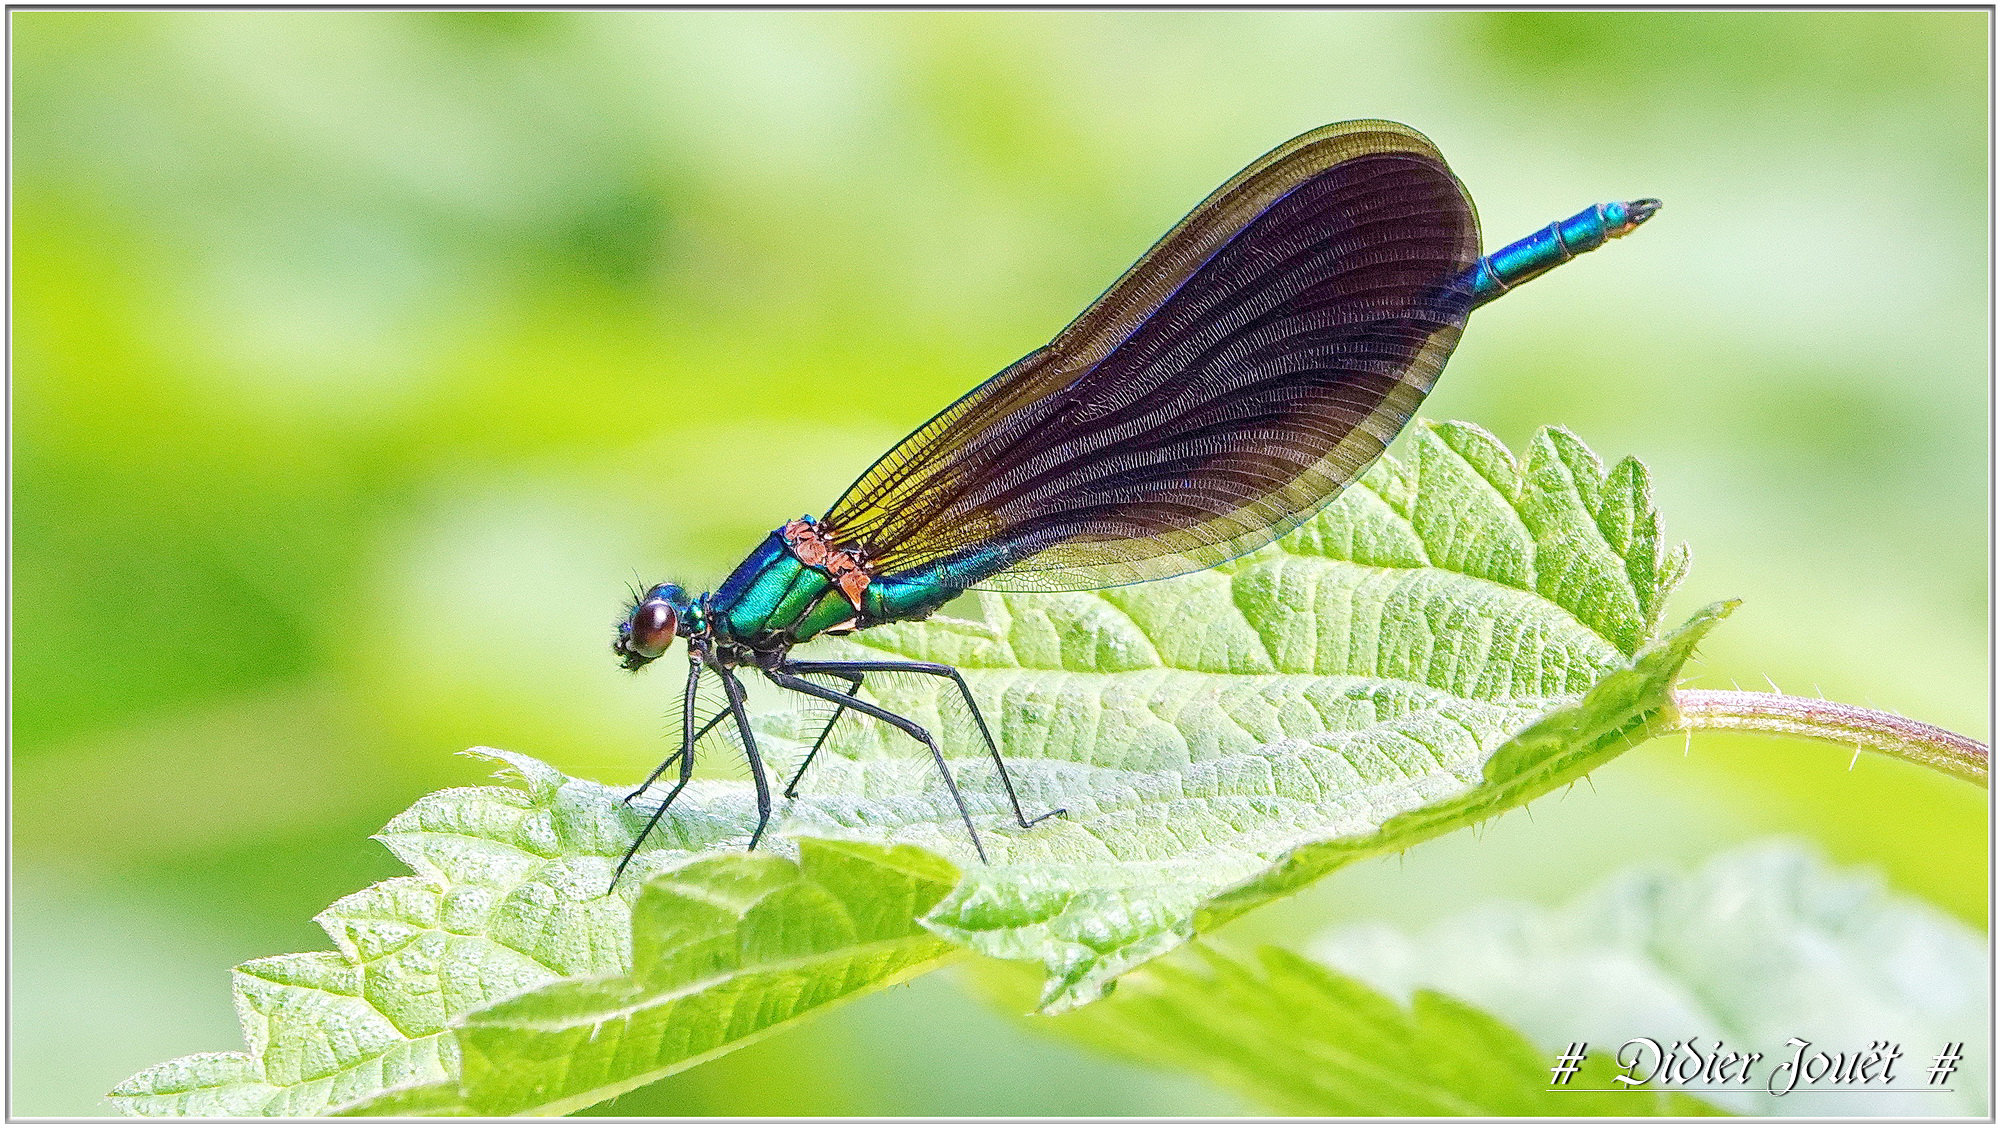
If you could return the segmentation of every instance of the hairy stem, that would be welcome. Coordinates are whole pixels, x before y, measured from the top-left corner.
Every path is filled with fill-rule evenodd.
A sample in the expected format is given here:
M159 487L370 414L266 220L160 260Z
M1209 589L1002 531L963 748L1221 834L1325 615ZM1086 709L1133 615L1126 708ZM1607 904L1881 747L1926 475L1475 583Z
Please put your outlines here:
M1681 690L1672 693L1672 729L1744 729L1816 739L1852 747L1865 747L1987 786L1989 750L1985 745L1954 732L1883 711L1815 699L1755 691Z

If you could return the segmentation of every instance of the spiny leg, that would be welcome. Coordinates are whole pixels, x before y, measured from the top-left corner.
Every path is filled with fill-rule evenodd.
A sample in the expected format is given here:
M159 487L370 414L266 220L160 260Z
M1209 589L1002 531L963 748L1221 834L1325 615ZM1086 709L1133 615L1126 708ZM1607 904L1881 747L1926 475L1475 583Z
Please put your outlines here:
M839 704L783 791L784 797L789 799L796 798L796 789L806 770L846 709L844 705ZM839 675L849 683L847 693L852 697L862 684L862 677L857 674Z
M713 717L692 737L692 741L682 750L677 751L660 764L639 787L625 797L623 802L628 803L640 796L687 752L710 732L729 714L724 710Z
M729 712L736 721L745 755L752 772L758 806L759 820L749 842L749 849L754 850L770 820L772 805L768 780L746 712L744 690L733 672L726 668L718 668L729 702Z
M690 655L690 669L684 692L682 720L683 738L681 749L658 769L648 781L648 787L677 757L681 763L677 781L630 846L615 870L610 888L614 890L620 877L673 802L690 781L694 765L693 749L697 736L694 731L693 720L696 704L696 696L702 667L699 658Z
M948 664L886 661L808 661L787 664L784 669L798 673L822 673L852 678L858 689L863 674L874 672L904 672L947 678L954 682L971 714L995 764L1004 789L1021 827L1029 828L1048 818L1065 814L1066 809L1058 808L1032 819L1025 816L1008 769L978 705L959 671Z
M940 748L932 736L915 722L861 699L814 683L783 668L766 669L765 675L777 685L840 705L894 726L927 746L932 753L937 767L960 813L982 865L989 861L971 816Z

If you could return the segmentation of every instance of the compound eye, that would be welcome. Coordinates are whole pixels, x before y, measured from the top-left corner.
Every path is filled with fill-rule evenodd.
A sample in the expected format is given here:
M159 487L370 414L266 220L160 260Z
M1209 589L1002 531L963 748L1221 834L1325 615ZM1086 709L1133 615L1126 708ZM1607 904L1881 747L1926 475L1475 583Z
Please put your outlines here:
M635 611L631 624L629 642L630 649L648 659L657 658L667 650L677 633L678 617L672 606L663 600L647 600Z

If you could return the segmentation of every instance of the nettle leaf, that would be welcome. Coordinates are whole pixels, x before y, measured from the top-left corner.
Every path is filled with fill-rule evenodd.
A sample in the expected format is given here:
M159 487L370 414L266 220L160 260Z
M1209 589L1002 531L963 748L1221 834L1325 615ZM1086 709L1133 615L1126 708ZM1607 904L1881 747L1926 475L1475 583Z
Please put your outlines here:
M1663 550L1643 467L1629 459L1608 470L1569 432L1545 430L1519 461L1486 432L1462 423L1419 425L1406 458L1380 461L1324 513L1271 547L1207 573L1094 593L980 596L980 622L889 625L845 640L848 652L945 661L960 666L985 710L1033 813L1062 805L1069 813L1025 833L1010 833L996 779L969 759L964 771L982 826L996 828L993 867L967 866L965 881L926 919L937 931L989 956L1040 961L1050 974L1042 1005L1053 1011L1095 999L1111 979L1226 919L1298 887L1339 865L1472 823L1582 776L1642 737L1690 651L1730 605L1711 606L1675 632L1659 633L1660 608L1687 565L1685 548ZM813 768L813 792L932 797L927 814L893 833L964 861L970 850L925 766L894 731L860 725L839 747L852 760ZM965 734L936 688L907 681L883 684L877 698L940 733ZM856 821L833 827L796 808L790 822L827 836L863 830Z
M1381 925L1340 929L1314 948L1327 962L1397 996L1430 988L1451 993L1508 1020L1548 1049L1587 1041L1592 1059L1613 1060L1630 1039L1651 1038L1664 1050L1691 1039L1703 1055L1722 1050L1764 1054L1749 1085L1702 1095L1735 1113L1770 1117L1988 1117L1991 992L1989 946L1980 934L1929 906L1887 891L1878 874L1835 869L1802 842L1778 841L1724 852L1687 874L1647 868L1622 874L1559 910L1510 903L1487 906L1411 934ZM1805 1054L1867 1053L1878 1041L1902 1047L1893 1086L1801 1082L1783 1095L1768 1092L1773 1072L1799 1052L1792 1039L1809 1041ZM1935 1082L1929 1068L1954 1043L1962 1050L1956 1070Z
M1419 990L1404 1007L1359 982L1279 948L1265 948L1249 963L1203 949L1205 971L1184 960L1160 961L1121 979L1118 993L1101 1004L1054 1020L1057 1032L1145 1063L1187 1069L1278 1114L1315 1117L1582 1117L1701 1116L1722 1112L1691 1096L1653 1088L1619 1090L1611 1085L1618 1069L1607 1055L1588 1057L1560 1090L1551 1085L1555 1058L1494 1017L1443 994Z
M423 798L379 835L417 874L384 882L338 902L318 919L340 950L255 960L237 969L235 987L249 1051L191 1056L142 1071L110 1095L125 1112L163 1116L318 1116L331 1111L382 1116L568 1112L704 1060L849 995L914 975L955 950L916 923L958 880L952 864L914 847L800 840L791 857L668 847L648 853L655 875L607 894L614 864L637 828L615 792L514 754L496 753L522 777L524 788L457 788Z
M1490 816L1578 778L1644 737L1695 643L1729 608L1719 604L1662 633L1659 609L1687 565L1684 549L1663 550L1643 468L1628 459L1607 470L1568 432L1544 431L1521 460L1468 424L1419 425L1406 458L1382 461L1323 513L1271 547L1205 573L1099 593L978 596L979 620L935 619L812 644L808 653L911 657L961 666L1034 813L1065 806L1067 815L1020 831L957 699L928 678L871 678L866 693L943 737L995 864L981 866L929 759L898 732L857 716L842 721L754 862L720 861L722 849L746 843L756 815L743 781L698 780L679 799L614 897L604 895L613 863L646 820L619 792L508 753L526 789L457 789L423 799L382 836L415 872L341 901L322 919L341 951L245 964L236 982L250 1053L178 1060L128 1079L113 1099L133 1113L508 1112L574 1108L684 1067L832 1000L913 973L956 945L1044 966L1046 1011L1092 1001L1117 977L1212 926L1362 856L1393 850ZM738 952L728 988L681 989L631 963L634 936L651 945L663 934ZM797 704L768 689L752 697L764 749L781 773L803 753ZM638 876L671 872L648 883L636 934L630 901ZM839 927L805 924L834 905ZM764 934L781 926L803 951Z
M922 929L915 920L949 890L958 877L952 865L916 848L801 841L800 860L735 853L696 861L649 881L634 907L632 968L625 974L557 981L474 1012L456 1028L464 1066L455 1094L433 1085L410 1097L395 1093L339 1112L393 1116L415 1102L461 1108L476 1114L556 1114L574 1111L706 1060L859 991L901 982L952 955L954 947Z

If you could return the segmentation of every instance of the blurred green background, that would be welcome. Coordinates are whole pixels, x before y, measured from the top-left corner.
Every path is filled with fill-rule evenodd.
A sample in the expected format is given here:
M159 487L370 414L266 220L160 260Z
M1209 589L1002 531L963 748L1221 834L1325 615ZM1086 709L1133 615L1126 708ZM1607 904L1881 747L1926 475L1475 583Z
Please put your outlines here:
M617 671L607 645L628 582L713 583L773 524L821 508L876 454L939 406L1049 337L1206 192L1271 146L1328 120L1387 116L1428 132L1478 199L1490 249L1596 200L1657 194L1668 207L1644 232L1478 313L1425 415L1478 421L1518 448L1540 424L1569 424L1600 452L1648 461L1669 534L1695 547L1676 615L1721 596L1747 601L1702 652L1699 684L1780 687L1894 709L1988 739L1988 16L1983 13L195 13L14 13L13 1114L89 1114L122 1076L171 1055L240 1047L225 970L245 958L328 946L310 916L395 866L367 836L424 790L485 779L456 749L504 745L603 780L634 781L660 757L668 686ZM1223 931L1222 941L1297 940L1335 921L1420 922L1489 897L1559 901L1607 871L1789 830L1984 928L1989 862L1985 792L1883 759L1776 739L1706 735L1645 747L1523 815L1354 868ZM877 995L602 1108L614 1114L1151 1115L1248 1112L1236 1097L1077 1049L982 1003L951 973Z

